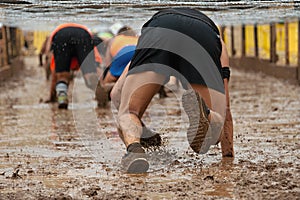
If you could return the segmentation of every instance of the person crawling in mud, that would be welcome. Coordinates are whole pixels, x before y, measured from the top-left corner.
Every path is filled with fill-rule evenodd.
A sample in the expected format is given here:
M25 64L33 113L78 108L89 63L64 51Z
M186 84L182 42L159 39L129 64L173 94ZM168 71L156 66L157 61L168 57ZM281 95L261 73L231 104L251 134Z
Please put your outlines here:
M106 66L103 72L99 83L97 92L100 94L96 94L97 101L99 107L105 107L109 99L109 94L118 78L120 77L126 66L130 61L134 53L138 39L138 36L132 28L128 26L123 26L117 31L116 35L107 41L106 42L106 50L104 58L104 62Z
M138 36L136 32L132 28L128 26L124 26L119 29L117 33L114 37L107 41L107 47L104 59L104 63L107 65L100 79L101 85L98 84L98 87L102 87L104 89L98 89L99 94L96 94L97 101L99 107L104 107L109 99L106 98L106 96L100 94L106 93L110 93L115 83L119 78L127 65L131 60L134 54L138 40ZM166 93L162 87L159 92L161 98L166 97Z
M44 66L46 71L47 76L49 76L48 81L51 77L50 87L50 91L49 98L44 102L47 103L53 103L57 102L57 95L56 90L57 76L55 68L55 60L51 51L50 52L46 52L46 50L42 50L39 58L40 62L40 66ZM70 76L69 85L73 79L78 71L80 70L80 66L76 57L72 57L70 64ZM104 45L101 45L103 42L102 38L98 37L97 35L93 35L93 42L101 56L103 55L102 50L103 49L99 49ZM101 72L102 71L98 68L97 67L97 72L100 77ZM43 62L43 55L47 55L45 57L45 62ZM47 42L50 38L48 36L45 41Z
M57 98L58 104L58 108L63 109L68 109L68 86L71 78L71 74L70 72L72 67L77 69L79 66L84 78L86 86L92 90L95 91L98 83L99 75L97 72L97 67L102 63L102 59L99 52L95 46L92 34L86 26L80 24L72 23L66 23L58 26L51 34L49 38L46 50L48 52L52 51L53 55L52 66L55 76L52 81L55 81L55 91L53 86L51 86L51 94L49 100L53 101Z
M141 142L143 139L143 129L144 125L141 119L153 97L157 93L161 86L168 82L170 76L174 76L180 80L185 91L182 97L182 105L189 118L189 127L187 131L187 139L191 148L197 153L204 154L208 151L211 145L221 142L222 152L223 156L233 157L234 153L233 146L233 126L230 108L230 103L228 88L228 83L230 75L228 54L225 45L220 36L219 30L215 24L211 19L201 12L190 8L175 8L171 9L165 9L153 15L151 19L144 24L142 28L142 32L138 42L136 50L131 62L126 68L114 87L111 93L111 97L114 104L118 111L117 120L117 128L120 136L126 147L127 152L122 159L122 166L128 173L142 173L147 172L149 165L145 151Z

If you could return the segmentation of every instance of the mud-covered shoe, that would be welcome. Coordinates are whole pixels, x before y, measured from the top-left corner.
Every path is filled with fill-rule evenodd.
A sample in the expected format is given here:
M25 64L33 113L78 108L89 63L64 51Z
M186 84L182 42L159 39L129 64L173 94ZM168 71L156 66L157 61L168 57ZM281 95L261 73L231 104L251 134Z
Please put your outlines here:
M222 133L223 125L225 123L217 122L211 122L208 131L206 138L210 141L206 143L209 143L211 145L217 145L220 141Z
M97 103L97 104L99 108L103 108L106 107L109 101L108 95L109 95L107 91L105 89L101 84L100 81L99 81L96 88L95 92L95 96Z
M58 108L61 109L67 109L68 107L68 97L66 93L64 92L59 92L57 96Z
M157 147L161 146L162 142L161 136L157 133L151 130L144 126L143 127L143 131L140 140L141 145L145 148L153 147Z
M143 173L147 172L147 171L149 168L149 164L147 160L147 156L146 156L145 152L140 143L132 143L134 144L130 144L127 149L127 153L123 156L121 164L123 169L129 173L135 173L133 174Z
M190 147L197 153L205 153L208 151L207 146L206 144L203 144L209 127L208 114L208 109L204 101L199 95L198 93L191 89L185 91L182 97L182 101L183 107L188 116L189 120L189 127L187 131L187 137Z

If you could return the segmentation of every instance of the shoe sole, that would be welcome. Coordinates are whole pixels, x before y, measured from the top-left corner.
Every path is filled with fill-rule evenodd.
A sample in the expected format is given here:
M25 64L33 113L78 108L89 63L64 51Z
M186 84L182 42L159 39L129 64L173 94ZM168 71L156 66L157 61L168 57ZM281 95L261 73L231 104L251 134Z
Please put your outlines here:
M187 138L190 146L193 150L194 152L203 154L207 152L210 146L210 145L203 144L209 127L209 122L206 115L205 104L204 100L193 90L188 90L183 94L182 99L182 101L183 107L188 116L189 120L189 127L187 131Z
M128 169L127 170L128 173L143 173L147 172L147 171L149 168L149 164L147 160L148 159L142 158L136 158L136 159L132 161L129 165Z

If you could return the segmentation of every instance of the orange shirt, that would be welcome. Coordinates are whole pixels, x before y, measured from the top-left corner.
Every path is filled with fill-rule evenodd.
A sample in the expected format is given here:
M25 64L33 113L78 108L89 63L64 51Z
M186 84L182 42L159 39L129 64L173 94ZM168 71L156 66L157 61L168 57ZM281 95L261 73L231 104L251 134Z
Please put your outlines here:
M110 49L110 53L112 57L116 56L119 51L124 47L126 46L130 46L134 45L136 46L138 41L138 37L131 36L119 35L113 39Z
M64 28L70 27L74 27L81 28L85 30L92 36L92 34L86 26L80 24L72 23L64 23L66 24L62 24L56 27L53 32L52 32L50 36L50 40L52 41L54 35L60 30Z

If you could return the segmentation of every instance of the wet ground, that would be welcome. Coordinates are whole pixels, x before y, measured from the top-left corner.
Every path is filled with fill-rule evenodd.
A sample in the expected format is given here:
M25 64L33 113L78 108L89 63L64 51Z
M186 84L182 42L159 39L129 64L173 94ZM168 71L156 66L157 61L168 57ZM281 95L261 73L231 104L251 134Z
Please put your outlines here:
M234 119L234 136L235 158L222 158L219 145L212 147L206 155L196 155L188 147L185 137L187 126L187 117L182 111L177 97L180 91L165 99L155 97L150 108L145 117L145 122L163 136L164 148L147 150L151 156L149 173L141 175L126 174L120 167L120 159L126 151L116 132L114 121L114 110L110 108L104 109L97 109L92 93L85 88L82 79L76 77L70 94L73 98L69 110L58 110L55 105L40 103L47 98L49 84L46 80L43 69L38 67L37 57L26 57L26 68L16 77L5 83L0 84L0 199L192 199L300 199L300 140L300 87L287 82L259 74L247 73L234 69L230 84L232 111Z

